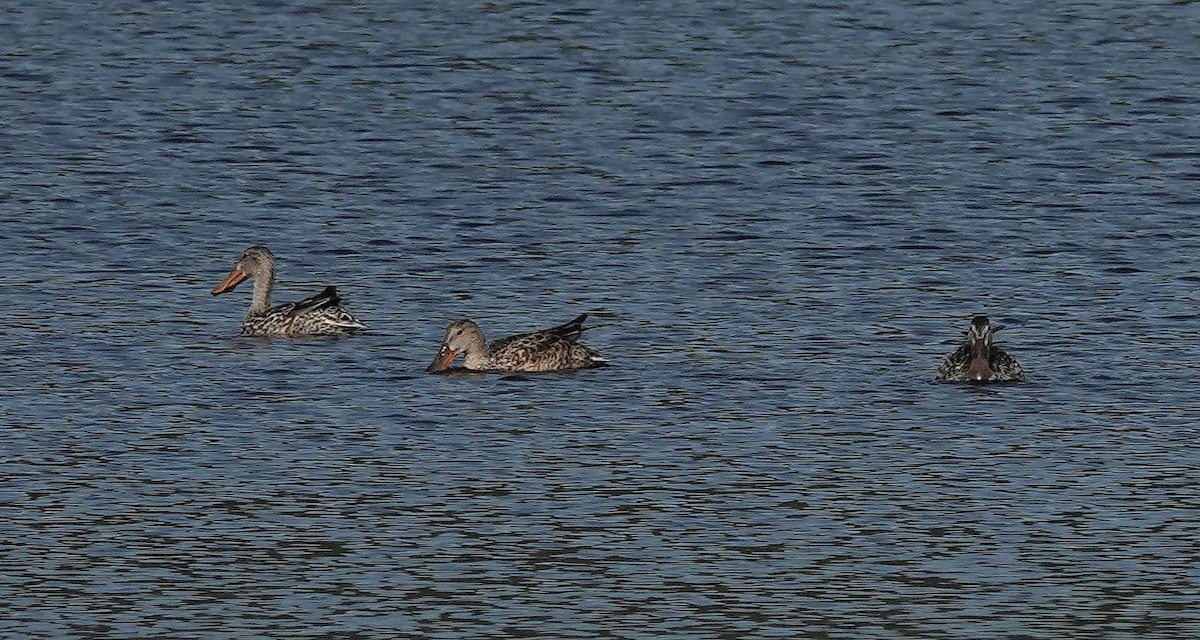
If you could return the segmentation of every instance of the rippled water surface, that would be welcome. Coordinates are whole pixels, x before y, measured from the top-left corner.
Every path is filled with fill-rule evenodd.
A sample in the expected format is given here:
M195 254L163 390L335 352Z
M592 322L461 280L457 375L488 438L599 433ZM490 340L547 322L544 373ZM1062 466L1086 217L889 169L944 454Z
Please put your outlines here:
M1200 410L1197 344L1200 4L1188 3L583 2L488 2L457 6L367 2L15 3L0 13L0 276L4 289L0 490L0 636L15 638L1081 638L1200 638ZM561 376L425 375L447 322L469 315L492 337L561 323L585 311L595 326L584 338L614 366ZM334 283L371 331L345 340L266 341L236 336L250 293L209 296L246 245L267 243L279 258L278 301L296 300ZM932 374L978 312L1007 327L998 338L1028 371L1027 383L987 387L935 384Z

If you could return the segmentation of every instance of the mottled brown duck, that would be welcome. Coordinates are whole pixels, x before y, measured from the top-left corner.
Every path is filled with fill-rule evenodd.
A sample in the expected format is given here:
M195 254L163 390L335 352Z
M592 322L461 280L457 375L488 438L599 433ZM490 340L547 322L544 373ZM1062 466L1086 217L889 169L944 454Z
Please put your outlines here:
M427 371L438 372L448 369L461 353L464 357L464 367L469 370L508 372L530 372L569 371L605 365L606 361L591 349L578 343L587 314L583 314L569 322L549 329L511 336L488 343L477 323L467 319L455 321L447 328L439 352Z
M951 382L999 382L1024 380L1023 370L1016 360L1005 351L994 345L994 334L1003 327L998 326L993 328L986 316L980 315L974 317L968 330L966 342L947 358L939 368L937 375L937 380Z
M271 294L275 281L275 258L266 246L252 246L243 253L226 279L210 292L215 295L230 291L247 279L254 278L254 284L250 308L241 325L241 334L247 336L291 337L314 336L342 336L367 327L343 308L335 287L329 286L316 295L297 302L270 307Z

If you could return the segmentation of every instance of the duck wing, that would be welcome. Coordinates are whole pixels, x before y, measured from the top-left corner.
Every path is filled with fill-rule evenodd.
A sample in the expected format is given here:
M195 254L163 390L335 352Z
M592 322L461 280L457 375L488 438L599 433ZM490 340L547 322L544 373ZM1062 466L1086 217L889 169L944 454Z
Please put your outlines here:
M969 344L964 344L946 358L938 370L936 379L942 381L957 381L966 380L965 376L970 364L971 356L971 348Z
M548 330L544 330L510 336L493 341L489 345L489 351L494 359L500 353L508 353L517 351L534 352L545 349L547 345L563 340L564 339Z
M489 351L494 354L501 350L512 348L518 345L522 348L538 349L559 340L563 340L569 343L575 343L586 328L582 326L589 314L581 314L569 322L547 329L510 336L493 341L489 345Z
M340 306L341 300L334 286L327 286L324 290L313 296L292 304L291 308L286 312L289 317L294 317L322 309Z
M578 316L572 320L563 324L543 331L543 333L547 333L555 335L567 341L572 343L576 342L586 328L582 326L589 315L585 313Z
M1000 348L993 346L989 354L991 359L990 365L996 380L1001 381L1024 381L1024 373L1022 368L1016 360L1016 359Z

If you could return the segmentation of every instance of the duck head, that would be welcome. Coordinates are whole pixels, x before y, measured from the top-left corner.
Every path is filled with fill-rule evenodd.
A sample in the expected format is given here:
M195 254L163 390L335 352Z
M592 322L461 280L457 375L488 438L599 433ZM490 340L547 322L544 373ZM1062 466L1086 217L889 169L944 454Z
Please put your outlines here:
M218 295L232 290L247 279L253 277L257 279L273 279L275 264L274 256L266 246L252 246L246 250L238 260L226 279L211 291L212 295Z
M449 368L460 353L466 354L478 351L482 348L486 349L486 342L481 331L476 323L467 319L462 319L454 322L447 328L440 348L432 364L427 368L427 372L439 372Z

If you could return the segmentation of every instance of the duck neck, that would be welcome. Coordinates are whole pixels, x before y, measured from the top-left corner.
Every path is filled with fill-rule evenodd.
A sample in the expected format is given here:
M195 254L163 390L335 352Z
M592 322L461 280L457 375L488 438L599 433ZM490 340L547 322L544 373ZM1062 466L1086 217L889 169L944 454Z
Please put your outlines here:
M489 346L481 331L475 331L470 337L470 341L466 346L464 353L464 367L468 369L484 369L489 368L491 355Z
M983 338L973 338L971 341L971 354L973 360L980 359L986 360L990 359L991 345L991 341L985 337Z
M254 284L251 304L248 314L250 316L259 315L265 312L269 309L271 300L271 295L275 279L275 271L273 266L268 266L262 272L251 274L254 280Z

